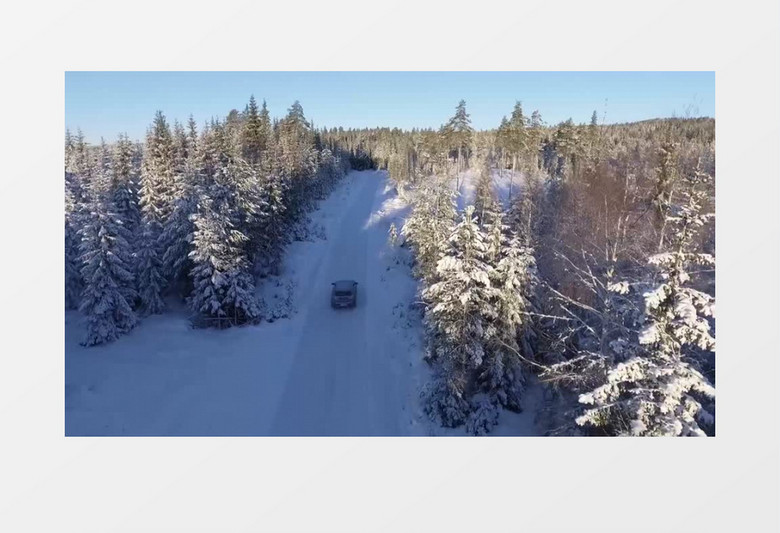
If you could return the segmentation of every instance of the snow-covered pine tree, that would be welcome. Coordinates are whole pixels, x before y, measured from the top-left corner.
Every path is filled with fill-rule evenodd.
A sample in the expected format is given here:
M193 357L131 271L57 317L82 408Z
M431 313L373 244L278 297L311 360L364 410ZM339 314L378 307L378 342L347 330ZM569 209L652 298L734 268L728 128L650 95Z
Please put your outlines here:
M247 258L251 258L263 248L265 237L263 233L269 215L269 207L262 187L263 183L259 172L256 167L250 165L242 159L235 159L225 167L223 173L219 174L216 185L224 195L224 199L231 214L231 221L234 227L247 237L245 248ZM212 198L219 198L212 189Z
M187 159L196 158L198 149L198 134L197 125L192 115L190 115L188 120L186 136Z
M161 313L164 308L162 293L165 286L165 279L162 268L162 258L165 251L159 242L160 236L174 209L176 187L175 164L175 150L171 131L162 112L158 110L153 125L147 134L141 173L140 204L142 216L142 226L139 232L136 257L136 271L141 311L145 314Z
M165 306L162 296L165 281L162 273L163 269L162 262L159 256L159 224L150 219L145 217L140 225L135 243L136 247L135 258L135 269L139 303L138 308L141 315L158 314L164 312Z
M75 140L72 133L71 133L70 129L66 128L64 153L65 155L65 169L66 173L75 173Z
M534 110L530 119L528 133L528 145L533 164L533 168L537 170L542 168L541 167L540 151L543 134L543 122L539 110Z
M332 152L329 148L325 148L320 151L319 159L319 166L316 177L317 194L317 198L321 199L326 197L333 189L338 181L343 177L345 173L339 157Z
M313 199L312 191L310 185L318 166L318 154L313 143L313 133L310 125L304 115L302 105L297 101L289 108L287 116L278 124L278 140L275 144L275 168L287 182L287 193L285 197L285 213L288 218L288 223L292 224L301 220L302 215L310 209Z
M495 308L493 304L495 292L490 283L490 268L486 261L486 247L483 236L475 219L473 206L467 206L459 223L448 240L447 248L440 256L437 266L438 281L423 290L423 297L429 309L426 315L426 326L431 344L429 351L429 358L436 369L436 377L433 385L426 393L425 409L429 415L447 427L455 427L464 423L472 410L471 395L477 392L475 385L477 369L485 362L487 340L494 335Z
M96 194L91 207L90 215L81 233L82 237L80 246L82 267L81 272L84 282L79 309L88 318L87 333L82 344L89 346L113 341L136 326L137 319L132 307L135 295L130 246L127 240L127 231L117 216L108 209L105 197Z
M176 176L184 173L184 168L189 157L189 139L188 134L183 125L178 120L174 120L174 124L172 132L174 151L174 167Z
M695 252L694 239L700 230L714 215L702 212L707 198L703 187L711 178L697 168L685 181L684 203L671 207L666 217L671 232L669 250L651 256L648 263L657 270L658 276L651 289L644 293L645 314L644 325L637 338L644 349L641 354L621 362L609 369L605 384L580 397L581 403L592 406L576 420L578 424L602 427L617 434L663 436L703 436L707 434L702 426L711 428L714 423L714 415L702 407L701 401L714 399L715 389L695 367L687 355L690 348L695 347L701 350L714 351L715 343L707 318L714 317L714 297L690 287L690 265L702 265L715 268L712 255Z
M89 151L82 131L78 128L76 137L73 140L73 145L69 160L71 165L70 172L79 176L82 181L81 185L83 189L90 180L94 166L89 156ZM77 203L83 199L77 193L76 197Z
M112 177L111 153L104 139L101 137L100 145L97 152L94 167L94 173L88 185L91 195L99 191L99 194L107 196L104 200L110 202L111 200L110 196Z
M192 265L189 256L194 228L192 218L197 209L198 197L203 193L205 168L203 155L198 141L196 124L190 115L187 131L179 132L178 150L179 154L175 177L176 193L171 214L161 231L158 239L162 274L168 285L184 296L189 293L191 280L189 274ZM219 155L214 155L214 160L219 161ZM213 182L213 172L211 178Z
M565 180L576 171L577 160L580 141L577 130L571 118L558 125L553 135L553 140L554 150L557 157L556 167L554 169L554 176L559 179Z
M249 273L249 264L245 256L246 236L236 229L231 221L230 206L222 199L216 201L208 196L200 198L198 212L193 216L195 227L192 252L190 256L194 264L191 274L194 286L189 303L191 309L201 317L208 319L204 324L225 327L259 320L261 312L255 297L255 287L253 278Z
M185 163L186 167L182 170L184 174L178 178L181 182L180 191L174 202L174 209L160 233L158 239L158 247L161 252L161 273L168 286L175 289L177 286L185 295L188 291L188 272L190 268L189 254L191 250L193 227L191 218L196 210L199 191L195 183L197 170L195 166Z
M133 162L134 152L133 144L126 135L120 135L114 148L113 155L110 189L115 211L130 234L134 235L141 218L138 201L137 178Z
M256 241L254 263L256 271L261 275L278 274L281 263L284 246L289 242L290 238L287 231L285 198L287 191L287 183L278 172L264 170L260 177L261 183L260 188L265 211L267 215L264 219L256 237Z
M432 182L425 185L418 190L413 202L412 213L407 219L401 231L406 241L410 243L415 255L415 274L423 279L428 285L436 279L437 264L441 253L453 228L456 214L456 208L453 194L450 188L441 183Z
M79 253L79 229L76 223L76 219L75 215L76 207L74 197L69 183L66 179L65 186L65 304L66 309L74 309L78 308L81 293L83 286L80 270Z
M481 228L492 222L492 217L500 210L497 198L493 189L492 179L490 171L491 171L488 161L486 160L479 167L477 171L479 173L474 201L475 213L478 219L478 222Z
M449 144L449 148L455 150L457 154L458 171L462 171L467 165L472 138L474 130L471 125L470 116L466 111L466 104L465 100L461 100L457 105L455 115L448 122L445 126L443 132Z
M494 290L494 305L496 309L494 324L494 337L489 339L489 353L480 371L480 379L482 388L494 404L515 411L521 411L521 400L525 385L525 378L520 356L531 357L530 341L533 335L527 319L531 306L531 297L536 285L536 270L533 250L524 245L518 235L513 235L508 239L502 238L504 233L497 230L502 227L501 218L497 217L495 222L489 229L487 246L489 259L493 267L490 271L491 286ZM494 251L498 243L498 254Z
M141 177L140 204L144 217L162 226L173 211L176 192L176 176L175 167L176 159L174 142L170 129L162 112L158 111L155 116L154 122L147 134Z
M264 99L262 105L259 115L260 123L260 149L261 155L264 155L271 147L273 140L273 130L267 105Z
M240 135L241 139L241 152L243 159L253 166L259 163L261 154L265 148L264 143L268 140L264 138L264 124L262 123L258 107L255 98L251 94L245 115L245 117Z

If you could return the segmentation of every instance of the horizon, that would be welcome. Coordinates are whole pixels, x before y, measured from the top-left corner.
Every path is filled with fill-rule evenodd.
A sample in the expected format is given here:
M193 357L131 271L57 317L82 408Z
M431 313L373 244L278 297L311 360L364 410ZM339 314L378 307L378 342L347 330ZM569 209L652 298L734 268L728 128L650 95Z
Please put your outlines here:
M713 71L585 72L333 72L69 72L65 74L65 129L75 133L80 129L89 144L98 144L102 137L108 143L114 142L119 134L125 133L134 141L142 141L157 109L162 111L169 123L185 123L192 114L199 128L212 119L222 119L232 110L242 111L253 95L260 106L266 100L272 120L283 117L295 100L300 102L307 118L317 128L363 129L367 128L436 129L452 116L459 101L464 99L475 131L497 129L502 117L510 115L516 101L521 101L526 116L538 109L546 125L553 126L570 118L576 123L588 123L595 110L600 124L607 125L673 118L714 118L714 96L715 76Z

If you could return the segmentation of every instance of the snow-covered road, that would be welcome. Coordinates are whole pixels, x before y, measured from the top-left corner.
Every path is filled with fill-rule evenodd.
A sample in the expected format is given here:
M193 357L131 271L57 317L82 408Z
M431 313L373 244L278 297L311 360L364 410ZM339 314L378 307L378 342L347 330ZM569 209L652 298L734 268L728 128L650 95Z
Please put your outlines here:
M293 307L297 310L290 318L222 331L190 329L186 310L176 303L166 314L145 318L136 330L109 345L85 348L77 344L83 334L83 317L72 311L66 312L65 373L66 435L399 435L428 433L416 407L423 367L419 346L419 329L407 309L417 286L406 265L395 262L396 252L387 245L387 232L391 221L400 227L407 208L387 185L385 171L351 172L312 215L312 225L326 238L293 243L286 252L283 275L265 280L266 288L278 283L293 286ZM329 304L331 281L348 278L359 281L357 308L333 311Z
M382 205L383 174L370 172L361 176L354 183L336 230L328 239L330 244L321 264L312 274L307 289L309 293L299 341L293 355L294 362L270 433L276 435L397 435L406 386L396 364L382 345L386 337L382 330L392 324L377 324L374 319L384 314L388 302L378 285L383 271L381 253L386 244L386 232L380 229L371 214ZM358 301L355 309L332 310L329 303L331 282L340 279L355 279L358 283Z

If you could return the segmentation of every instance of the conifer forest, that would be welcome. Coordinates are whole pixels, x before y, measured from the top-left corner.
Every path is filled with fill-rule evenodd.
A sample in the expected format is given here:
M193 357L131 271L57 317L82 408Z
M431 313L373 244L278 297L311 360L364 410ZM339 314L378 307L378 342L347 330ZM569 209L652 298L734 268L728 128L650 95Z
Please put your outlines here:
M171 120L160 111L151 119L144 139L133 140L124 133L96 144L87 142L81 130L66 131L64 237L66 332L66 433L71 434L192 435L446 435L715 436L715 120L711 118L661 118L630 123L610 123L596 110L588 123L546 123L543 110L525 109L520 99L492 129L475 129L466 101L452 102L452 115L426 129L318 127L297 100L275 119L262 99L250 96L226 115L204 122ZM357 280L355 309L330 309L331 281Z

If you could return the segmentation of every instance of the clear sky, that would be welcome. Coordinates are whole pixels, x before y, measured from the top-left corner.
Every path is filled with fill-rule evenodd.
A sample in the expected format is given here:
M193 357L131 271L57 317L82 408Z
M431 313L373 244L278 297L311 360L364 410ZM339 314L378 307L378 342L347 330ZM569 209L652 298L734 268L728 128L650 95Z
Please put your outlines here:
M537 108L546 122L552 124L571 118L576 122L588 122L594 109L606 124L672 116L715 116L715 72L65 72L65 126L74 131L81 127L88 142L98 142L102 135L109 142L124 131L134 140L142 139L157 109L162 110L171 123L176 119L184 123L191 113L200 126L212 117L224 118L231 109L242 110L253 93L259 104L265 98L272 117L281 117L295 100L300 100L306 115L318 127L438 127L450 117L460 98L465 100L475 129L497 128L503 115L509 115L516 100L521 100L527 115Z

